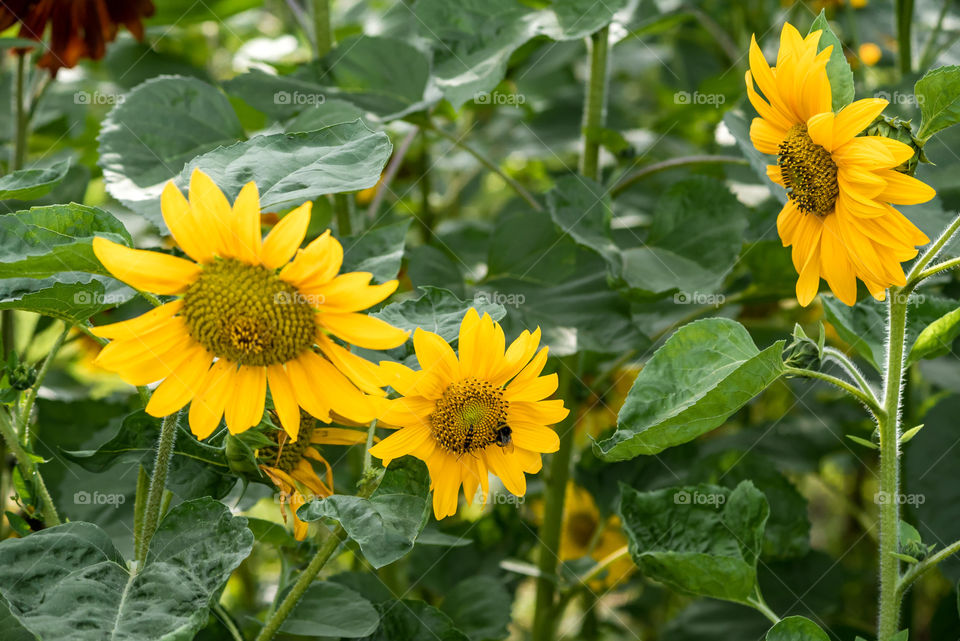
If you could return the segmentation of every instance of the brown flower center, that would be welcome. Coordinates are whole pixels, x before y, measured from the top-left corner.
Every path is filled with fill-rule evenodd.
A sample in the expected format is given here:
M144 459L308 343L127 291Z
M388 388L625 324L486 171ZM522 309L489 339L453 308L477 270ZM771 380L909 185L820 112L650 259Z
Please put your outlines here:
M431 432L436 442L448 452L458 455L482 450L496 442L497 427L506 420L508 402L503 399L503 390L492 386L489 382L470 378L450 384L436 404L435 410L430 416Z
M821 146L814 143L809 135L805 124L797 124L792 127L779 147L779 166L789 197L801 212L824 217L833 211L839 194L839 187L837 177L837 167L830 153Z
M257 452L257 459L261 464L276 468L288 473L292 472L303 458L304 453L311 445L311 437L316 425L316 419L302 411L300 430L296 441L291 441L285 432L277 431L272 436L278 445L260 448ZM280 420L274 417L275 422Z
M221 259L204 266L201 276L185 292L182 313L190 335L214 355L243 365L260 366L282 363L292 360L313 345L316 336L315 313L304 296L291 285L280 279L274 271L258 265L251 265L232 259Z

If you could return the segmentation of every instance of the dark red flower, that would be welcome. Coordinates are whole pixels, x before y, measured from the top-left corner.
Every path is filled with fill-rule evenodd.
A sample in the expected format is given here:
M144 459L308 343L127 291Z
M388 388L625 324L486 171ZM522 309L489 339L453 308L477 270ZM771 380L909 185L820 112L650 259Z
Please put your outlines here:
M0 31L20 23L19 37L41 41L49 23L51 30L49 46L37 65L49 70L54 74L62 67L74 67L82 58L99 59L104 56L107 43L115 39L121 25L125 26L138 40L143 38L142 18L151 16L154 12L153 0L0 0Z

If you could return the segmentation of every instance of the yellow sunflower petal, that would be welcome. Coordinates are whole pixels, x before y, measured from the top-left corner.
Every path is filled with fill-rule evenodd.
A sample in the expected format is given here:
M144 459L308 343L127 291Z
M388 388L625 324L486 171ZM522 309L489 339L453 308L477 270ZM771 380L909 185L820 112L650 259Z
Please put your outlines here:
M514 378L530 360L535 354L541 338L541 332L538 326L532 334L525 330L514 340L506 351L503 360L493 368L489 374L489 381L493 386L498 387Z
M821 266L821 276L826 280L834 294L847 305L852 305L856 303L857 295L856 276L838 231L835 226L836 216L829 216L824 220L825 228L821 238L822 245L820 250Z
M755 147L762 153L776 156L779 152L779 147L786 136L787 131L779 128L763 118L754 118L751 124L750 131L750 138Z
M135 318L110 324L90 328L91 333L101 338L118 339L130 339L151 331L168 322L170 318L181 310L183 305L183 299L177 299L155 308Z
M524 496L526 492L526 484L525 475L518 462L515 458L504 453L502 448L494 445L483 450L483 455L488 468L501 479L508 491L515 496Z
M173 317L136 336L126 339L115 340L102 349L95 360L97 365L111 371L117 371L137 362L154 358L167 352L171 344L175 342L182 342L185 338L190 339L185 323L178 317Z
M300 425L300 408L290 380L282 364L273 364L266 367L267 380L273 401L283 429L294 441L297 439Z
M230 222L231 218L231 207L225 196L208 175L198 169L194 169L192 173L189 187L189 201L197 222L197 228L209 234L208 243L215 248L215 253L222 257L233 257L233 241Z
M818 145L829 151L833 150L834 135L834 126L835 118L832 112L818 113L807 120L807 132L813 142Z
M294 256L305 237L311 216L312 202L306 202L284 216L273 228L263 241L261 253L261 264L270 269L277 269L289 262Z
M793 237L802 216L803 216L797 208L793 200L788 200L784 205L779 214L777 220L777 225L778 233L784 247L790 246L793 242Z
M101 237L95 237L92 242L94 252L98 259L114 277L139 290L165 295L183 293L200 275L201 269L199 265L190 261L163 253L133 249L124 246Z
M818 292L820 275L819 271L820 265L819 248L816 248L808 257L806 263L801 271L797 282L796 289L797 298L800 305L806 307L816 296Z
M234 363L222 359L215 362L199 385L196 396L192 400L189 412L189 422L191 430L196 437L201 440L207 438L218 426L223 415L227 398L231 390L229 383L232 379L232 374L236 367Z
M318 390L314 385L309 373L304 364L303 355L297 359L286 363L286 370L298 402L301 407L317 419L326 422L330 421L330 407L326 403L325 399L318 394Z
M364 310L388 298L396 289L398 285L398 280L392 280L379 285L369 285L372 274L364 272L353 272L337 276L326 284L308 290L301 288L318 299L318 304L332 312L354 312Z
M504 397L511 401L517 400L524 401L540 401L550 396L557 390L558 384L558 377L556 373L539 377L522 385L512 386L506 389Z
M260 219L260 207L259 194L256 184L252 181L244 185L234 203L232 210L232 225L233 245L236 258L249 264L259 264L262 241Z
M517 447L536 452L547 453L556 452L559 448L559 437L555 431L543 425L521 422L513 422L511 425L513 441Z
M418 361L423 372L435 375L449 382L458 377L459 371L457 356L447 342L437 334L417 328L414 333L413 342Z
M378 350L395 348L407 341L409 335L408 331L395 328L384 321L367 315L355 313L320 313L317 318L320 325L342 340L359 347Z
M345 445L351 445L365 443L367 439L367 433L354 429L319 427L313 430L311 437L311 442L318 444Z
M876 198L889 203L908 205L924 203L932 199L936 194L934 189L920 180L893 170L879 170L875 173L886 180L887 186Z
M328 407L338 414L351 420L366 424L376 418L376 412L370 398L363 394L338 370L322 357L311 351L307 351L297 359L304 367L311 380L316 382L317 394L322 400L323 405Z
M856 101L843 108L836 116L834 130L834 141L836 145L840 145L852 139L865 129L885 108L889 103L885 99L869 98Z
M323 354L361 390L368 394L380 396L384 396L385 392L380 388L385 384L383 374L378 366L342 347L321 333L317 338L317 344Z
M165 417L178 411L189 402L195 395L201 382L207 373L213 360L213 356L198 344L192 347L184 363L173 372L154 390L146 407L145 411L152 416L159 417Z
M431 481L434 492L433 503L435 518L439 520L455 514L457 509L459 491L461 483L461 473L459 464L454 457L443 452L435 455L429 462Z
M126 382L132 385L146 385L165 378L175 371L185 360L189 348L197 343L187 334L183 334L174 338L157 351L139 353L136 359L130 359L124 362L113 370Z
M174 239L183 251L194 260L199 263L209 262L215 254L216 244L209 242L209 232L200 227L189 203L174 183L172 180L166 184L161 196L161 208L164 220Z
M287 282L297 287L318 287L330 281L339 271L342 264L343 254L342 245L326 230L322 235L315 239L304 248L298 251L294 259L281 270L280 277Z
M244 431L258 424L262 418L265 404L266 382L266 368L259 366L247 366L241 365L233 375L232 389L227 401L225 412L227 426L231 433L236 434Z
M426 425L407 427L398 430L369 449L370 454L380 459L395 459L412 453L427 439L431 437L430 430Z
M569 410L565 408L563 399L532 402L529 401L513 400L509 403L508 415L508 422L517 421L539 424L554 424L560 422L569 414Z

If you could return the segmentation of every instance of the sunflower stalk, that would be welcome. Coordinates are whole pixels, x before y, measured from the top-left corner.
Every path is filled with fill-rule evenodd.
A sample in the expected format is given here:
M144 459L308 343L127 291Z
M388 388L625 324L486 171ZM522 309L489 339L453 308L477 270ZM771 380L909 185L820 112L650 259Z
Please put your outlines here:
M43 360L34 382L27 392L25 399L21 407L20 422L20 433L24 443L30 444L30 420L39 390L52 362L63 345L66 338L71 328L70 324L66 324L64 329L58 336L45 359Z
M880 597L878 627L878 641L890 641L898 631L899 613L898 585L900 581L900 570L899 559L894 555L898 552L899 506L899 452L901 393L903 382L908 288L890 287L888 299L888 332L887 355L885 366L883 399L884 413L879 419L880 445L880 480L878 499L880 515L879 563L880 567Z
M28 131L28 125L25 83L27 53L21 52L17 54L16 67L16 76L14 100L15 104L13 105L15 121L14 142L10 165L12 171L22 169L26 158ZM2 354L4 361L14 349L15 331L15 312L11 309L4 309L0 315L0 331L2 331Z
M896 5L897 34L898 46L898 55L900 71L902 76L906 76L912 73L912 23L914 7L914 0L897 0Z
M540 543L537 564L539 572L536 585L536 602L532 637L533 641L551 641L554 636L556 620L559 614L555 596L557 589L556 579L559 560L559 549L567 482L569 478L575 431L575 412L571 412L558 429L560 442L558 451L553 455L545 481L544 516L538 535ZM566 357L560 360L558 398L570 399L575 377L575 363Z
M0 408L0 432L8 450L14 455L21 474L25 482L33 481L40 498L42 515L44 523L48 528L60 524L60 519L53 500L37 466L37 462L33 455L24 448L19 439L13 422L5 409Z
M322 58L333 48L333 38L330 13L330 0L312 0L313 35L314 53L315 58Z
M321 545L307 567L303 570L291 589L267 620L255 641L270 641L322 569L347 537L345 529L339 523ZM365 475L361 481L357 496L361 498L368 498L378 486L380 475Z
M155 461L144 510L139 534L135 531L135 540L140 542L136 550L136 559L140 568L145 561L150 540L155 532L162 515L166 481L175 443L179 412L165 416L162 422Z
M599 154L600 148L598 133L605 123L609 41L609 24L592 35L589 40L589 57L590 63L583 114L583 154L581 158L580 173L593 180L600 180Z

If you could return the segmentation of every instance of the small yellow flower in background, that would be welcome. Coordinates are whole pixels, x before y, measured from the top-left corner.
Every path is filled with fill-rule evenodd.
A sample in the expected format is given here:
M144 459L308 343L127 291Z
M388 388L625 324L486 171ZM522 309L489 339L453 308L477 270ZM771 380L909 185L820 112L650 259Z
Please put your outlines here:
M509 492L520 497L526 493L526 473L538 473L542 466L541 454L557 451L560 439L549 426L562 420L569 414L562 400L544 400L557 390L557 374L540 375L547 359L547 347L538 350L541 330L523 332L506 350L503 329L486 314L482 317L471 307L462 321L459 336L459 357L441 336L418 328L414 335L414 345L421 370L415 371L399 363L384 362L380 364L390 384L402 397L384 401L380 419L387 425L401 428L369 450L388 466L391 460L409 454L426 461L430 474L435 517L439 519L456 513L461 484L468 503L472 502L479 486L485 498L488 493L488 471L499 477Z
M602 561L629 544L622 531L619 517L615 515L603 519L593 498L589 492L570 481L566 488L559 553L560 561L570 561L588 556L598 562ZM611 588L628 578L637 568L628 554L610 563L602 577L589 582L589 587L596 591ZM539 501L533 505L533 511L538 519L542 520L543 502Z
M868 4L868 0L850 0L850 4L852 8L857 9L865 8Z
M868 67L876 65L882 57L882 51L877 44L870 42L865 42L859 46L858 56L861 62Z
M356 430L316 426L316 421L305 415L301 417L301 436L295 441L287 438L284 432L275 432L273 438L278 442L276 446L261 448L256 453L260 469L280 491L281 512L286 523L288 508L292 513L295 539L303 541L307 536L308 524L297 517L297 509L311 499L331 496L334 492L333 475L331 467L315 445L350 445L366 443L366 433ZM322 464L325 469L323 479L315 470L311 460Z
M137 289L178 298L133 319L92 329L95 335L112 339L95 361L135 386L163 380L153 393L145 411L154 416L167 416L190 404L189 425L200 440L213 433L223 415L231 433L239 433L261 422L268 384L282 426L292 439L297 439L301 407L319 420L330 421L331 413L359 423L375 419L375 407L366 394L383 395L378 367L331 340L331 335L353 345L374 349L394 348L407 340L407 333L359 312L387 298L397 288L397 280L370 286L371 274L362 272L339 274L343 256L342 246L328 231L300 250L310 220L311 202L292 210L262 239L258 190L253 181L244 186L232 207L209 177L198 170L192 174L188 201L171 181L163 191L161 203L164 219L178 245L193 261L162 253L132 249L99 237L92 242L97 257L113 276Z
M886 287L906 284L901 263L917 255L917 246L929 243L929 238L890 204L918 204L934 198L934 190L922 182L893 169L914 155L911 146L881 136L857 136L886 108L887 100L867 99L854 102L835 114L831 104L831 89L825 68L832 46L818 53L819 30L803 38L793 26L784 24L776 67L769 67L754 37L750 49L750 70L746 72L747 95L760 117L754 119L750 130L751 140L760 152L778 156L778 164L767 166L770 179L787 189L789 198L778 217L778 231L784 246L792 246L793 263L799 275L795 293L801 305L807 306L816 295L823 276L836 296L850 306L857 300L857 278L863 281L874 298L884 300Z

